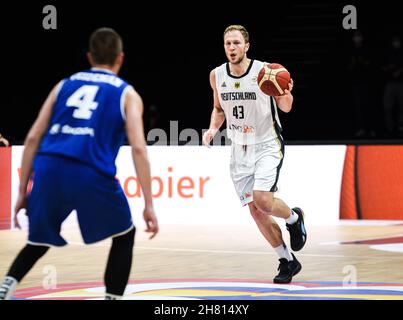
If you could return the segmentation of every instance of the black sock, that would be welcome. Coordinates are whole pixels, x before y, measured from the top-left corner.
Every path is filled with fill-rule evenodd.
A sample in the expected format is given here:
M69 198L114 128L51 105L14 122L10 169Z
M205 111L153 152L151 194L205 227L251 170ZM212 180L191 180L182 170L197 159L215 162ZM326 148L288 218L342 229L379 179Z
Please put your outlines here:
M29 272L38 260L48 251L49 247L45 246L38 246L27 244L20 252L15 259L11 266L7 276L13 277L15 279L19 282L23 279L25 275Z
M132 264L134 242L134 238L136 229L134 227L131 231L121 236L113 238L112 244L109 255L104 277L106 289L106 293L118 296L123 296L129 277Z

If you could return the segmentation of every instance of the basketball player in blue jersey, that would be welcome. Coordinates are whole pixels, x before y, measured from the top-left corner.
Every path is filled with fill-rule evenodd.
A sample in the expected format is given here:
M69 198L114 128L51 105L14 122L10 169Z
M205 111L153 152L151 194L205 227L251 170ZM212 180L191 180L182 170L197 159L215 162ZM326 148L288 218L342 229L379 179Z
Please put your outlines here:
M290 283L292 279L302 268L300 263L284 243L281 230L272 216L283 218L290 233L291 248L295 251L301 250L305 244L307 236L304 224L303 211L299 208L290 209L282 200L274 197L274 193L277 189L277 183L284 156L284 143L280 133L281 129L277 108L287 113L291 110L293 101L292 91L293 81L283 96L271 97L264 94L260 89L257 82L257 75L265 63L255 60L248 59L246 54L250 46L248 31L241 25L231 25L224 31L224 47L228 62L214 69L210 74L210 83L214 93L214 104L209 129L203 136L203 143L208 146L223 123L226 119L228 137L232 140L230 170L232 179L237 193L243 206L248 205L251 214L262 234L278 254L280 263L279 272L274 279L274 283Z
M16 216L21 209L26 208L29 224L28 242L15 259L0 289L0 299L10 299L16 286L51 246L61 247L67 244L60 234L61 224L73 210L76 210L81 233L85 244L91 244L112 237L112 243L106 267L104 279L106 288L105 299L114 300L122 297L129 278L131 268L135 231L129 206L123 191L115 177L116 172L115 161L120 147L127 137L130 143L135 167L145 200L144 219L152 239L157 233L159 228L152 202L150 170L143 129L142 115L143 109L142 99L131 86L117 76L123 62L123 46L121 38L113 29L102 28L95 31L90 37L88 59L93 68L75 74L57 84L44 103L37 119L27 135L22 161L21 181L14 219L15 226L20 227ZM27 185L33 171L33 187L30 193L27 197Z

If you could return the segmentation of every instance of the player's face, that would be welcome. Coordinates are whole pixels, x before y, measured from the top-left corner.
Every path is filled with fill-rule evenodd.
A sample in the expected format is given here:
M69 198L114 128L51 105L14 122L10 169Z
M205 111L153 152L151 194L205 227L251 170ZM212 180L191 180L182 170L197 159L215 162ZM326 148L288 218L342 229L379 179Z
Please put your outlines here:
M233 30L226 33L224 37L224 47L226 55L230 63L239 64L245 57L245 55L249 47L249 43L246 45L245 40L241 32L237 30Z

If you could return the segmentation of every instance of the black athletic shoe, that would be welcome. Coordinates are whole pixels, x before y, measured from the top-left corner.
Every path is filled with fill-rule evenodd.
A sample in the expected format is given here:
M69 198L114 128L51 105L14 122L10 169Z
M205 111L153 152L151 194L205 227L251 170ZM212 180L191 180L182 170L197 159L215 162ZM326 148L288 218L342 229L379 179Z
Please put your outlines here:
M292 281L292 277L299 273L301 271L302 267L300 263L296 258L293 253L290 254L294 257L292 261L288 261L287 259L283 258L279 259L280 263L278 268L279 272L279 273L273 280L274 283L280 283L284 284L289 283Z
M307 236L307 234L304 223L304 214L301 208L294 208L292 209L298 216L298 220L293 224L286 224L286 228L290 233L290 242L291 248L293 251L297 251L301 250L304 246L306 242Z

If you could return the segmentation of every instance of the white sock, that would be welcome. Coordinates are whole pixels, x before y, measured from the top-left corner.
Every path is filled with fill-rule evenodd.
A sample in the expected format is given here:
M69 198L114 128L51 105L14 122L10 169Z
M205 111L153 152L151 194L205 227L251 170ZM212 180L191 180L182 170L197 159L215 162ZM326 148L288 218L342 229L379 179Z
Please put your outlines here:
M18 282L15 278L8 276L4 279L4 280L0 287L0 300L10 300L15 290L18 283Z
M291 254L288 249L288 247L284 244L281 245L275 248L274 249L280 258L284 258L288 260L288 261L292 261L293 259L292 255Z
M296 214L292 209L289 217L290 218L285 219L286 223L292 225L290 224L295 224L293 223L297 222L298 218L298 214Z
M122 298L122 296L115 295L107 293L106 292L105 299L106 300L121 300Z

